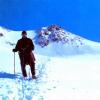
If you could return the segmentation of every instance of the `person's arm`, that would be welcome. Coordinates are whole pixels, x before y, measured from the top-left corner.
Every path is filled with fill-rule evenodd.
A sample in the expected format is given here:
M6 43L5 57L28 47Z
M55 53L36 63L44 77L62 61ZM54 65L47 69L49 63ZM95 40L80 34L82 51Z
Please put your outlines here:
M18 41L14 49L13 48L13 52L17 52L18 50L19 41Z
M26 46L26 52L28 52L28 53L32 51L33 49L34 51L34 45L32 41L33 40L30 40L30 44L27 48Z
M34 50L35 47L31 39L31 50Z

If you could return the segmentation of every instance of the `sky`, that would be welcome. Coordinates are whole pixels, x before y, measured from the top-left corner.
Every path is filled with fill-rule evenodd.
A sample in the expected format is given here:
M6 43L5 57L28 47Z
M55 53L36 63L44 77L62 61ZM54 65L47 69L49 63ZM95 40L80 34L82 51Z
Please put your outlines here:
M27 30L38 29L44 26L47 26L53 24L57 24L64 28L65 29L71 32L84 37L85 38L95 41L100 42L100 20L100 0L61 0L0 0L0 26L15 30Z

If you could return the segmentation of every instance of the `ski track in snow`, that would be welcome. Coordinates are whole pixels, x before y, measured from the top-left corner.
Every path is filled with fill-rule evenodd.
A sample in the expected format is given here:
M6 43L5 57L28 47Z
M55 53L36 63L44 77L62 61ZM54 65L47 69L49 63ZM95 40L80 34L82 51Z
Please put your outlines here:
M36 69L40 69L37 72L37 79L35 80L31 80L33 79L29 80L28 79L24 80L21 76L22 75L18 73L17 75L17 72L15 77L12 73L11 75L12 75L12 79L11 76L7 76L5 77L7 78L3 78L4 76L0 78L0 99L3 100L44 100L43 94L44 96L45 94L45 93L55 88L56 88L56 84L58 83L53 80L50 82L51 81L47 80L47 77L48 79L45 67L49 60L50 62L50 59L45 60L47 59L43 60L46 62L44 63L45 62L41 62L41 64L37 66L39 67ZM49 81L49 85L48 83ZM52 83L54 84L51 84Z
M3 79L5 78L1 78L0 81L0 98L1 96L0 100L33 100L31 99L36 97L34 96L38 97L37 100L39 100L40 97L41 99L41 94L40 96L36 96L39 95L39 92L41 88L40 88L44 82L44 81L41 80L41 77L44 75L40 75L44 73L45 74L41 69L42 69L43 66L44 68L43 63L41 67L40 65L39 67L41 71L40 71L38 76L37 74L38 79L34 80L30 79L32 80L26 80L22 79L21 75L20 75L16 77L11 79L7 78Z

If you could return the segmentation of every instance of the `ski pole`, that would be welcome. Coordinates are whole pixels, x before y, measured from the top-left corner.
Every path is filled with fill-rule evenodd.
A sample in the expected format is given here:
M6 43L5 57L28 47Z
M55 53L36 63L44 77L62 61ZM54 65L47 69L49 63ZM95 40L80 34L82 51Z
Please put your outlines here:
M15 74L15 51L14 53L14 76Z

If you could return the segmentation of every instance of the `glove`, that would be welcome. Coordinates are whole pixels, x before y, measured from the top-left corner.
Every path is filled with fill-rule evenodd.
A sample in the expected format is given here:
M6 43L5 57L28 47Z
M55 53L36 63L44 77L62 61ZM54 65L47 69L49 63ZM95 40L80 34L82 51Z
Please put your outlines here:
M14 52L17 52L17 50L15 49L11 50Z

